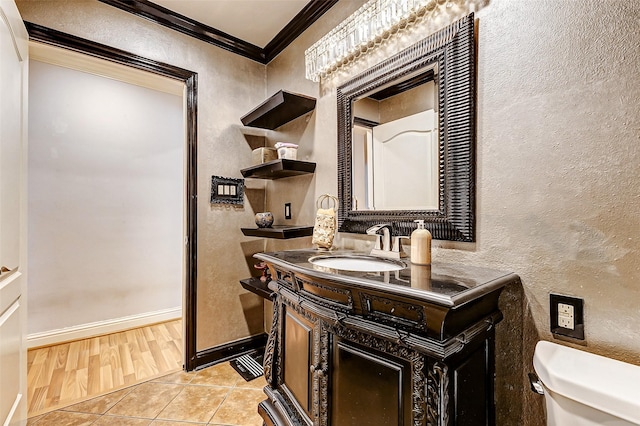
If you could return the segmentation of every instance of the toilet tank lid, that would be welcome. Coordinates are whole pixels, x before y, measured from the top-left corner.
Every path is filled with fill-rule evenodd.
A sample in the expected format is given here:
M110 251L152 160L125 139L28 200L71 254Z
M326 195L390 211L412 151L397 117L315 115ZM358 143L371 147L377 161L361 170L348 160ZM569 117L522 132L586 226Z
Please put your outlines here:
M583 404L640 425L640 366L626 363L546 341L540 341L536 346L533 362L535 371L543 384L547 389Z

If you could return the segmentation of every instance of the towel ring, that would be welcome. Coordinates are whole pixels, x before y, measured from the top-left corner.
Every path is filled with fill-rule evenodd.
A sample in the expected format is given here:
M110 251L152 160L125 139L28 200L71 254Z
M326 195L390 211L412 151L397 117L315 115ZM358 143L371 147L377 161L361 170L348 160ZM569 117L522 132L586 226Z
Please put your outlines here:
M333 208L337 211L339 204L339 202L338 198L329 194L324 194L319 197L318 198L316 202L316 206L318 209ZM325 203L326 201L326 207L324 207Z

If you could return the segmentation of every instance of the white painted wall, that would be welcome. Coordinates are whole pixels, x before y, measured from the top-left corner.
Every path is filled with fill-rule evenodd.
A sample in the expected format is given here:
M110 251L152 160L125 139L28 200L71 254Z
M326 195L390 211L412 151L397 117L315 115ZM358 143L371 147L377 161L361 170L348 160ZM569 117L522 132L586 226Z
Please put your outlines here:
M182 305L184 146L183 97L33 60L30 65L29 182L29 259L30 264L29 299L29 335L56 331L178 308Z

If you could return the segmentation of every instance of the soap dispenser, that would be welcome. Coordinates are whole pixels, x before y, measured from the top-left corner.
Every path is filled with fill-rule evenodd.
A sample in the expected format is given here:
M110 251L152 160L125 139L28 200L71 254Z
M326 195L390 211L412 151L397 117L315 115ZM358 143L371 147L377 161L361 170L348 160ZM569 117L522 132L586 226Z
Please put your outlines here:
M414 220L418 225L416 230L413 231L411 235L411 263L421 265L431 265L431 247L432 235L426 228L423 220Z

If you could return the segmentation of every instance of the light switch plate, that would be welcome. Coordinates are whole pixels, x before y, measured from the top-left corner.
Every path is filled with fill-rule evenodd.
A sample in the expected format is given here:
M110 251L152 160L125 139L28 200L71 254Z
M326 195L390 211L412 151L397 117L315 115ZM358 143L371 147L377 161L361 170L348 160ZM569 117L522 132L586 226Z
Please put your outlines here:
M232 178L217 176L212 176L211 181L211 192L210 203L215 204L226 204L243 205L244 201L244 179Z
M556 336L564 336L584 340L584 328L583 299L579 298L554 294L550 294L550 320L551 332Z

